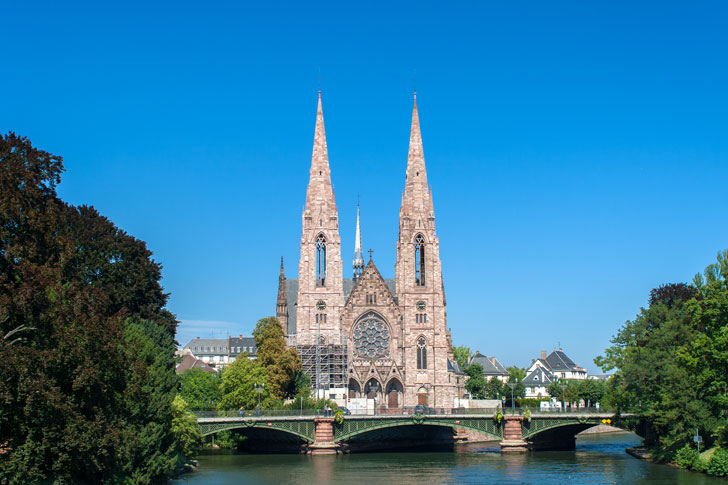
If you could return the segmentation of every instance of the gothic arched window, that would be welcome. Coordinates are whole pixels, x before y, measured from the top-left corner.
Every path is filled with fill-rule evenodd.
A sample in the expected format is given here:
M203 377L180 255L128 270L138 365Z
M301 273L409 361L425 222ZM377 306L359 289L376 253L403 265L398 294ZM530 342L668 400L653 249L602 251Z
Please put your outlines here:
M325 235L321 234L317 237L316 244L316 287L325 287L326 265L326 240Z
M421 233L416 235L414 244L415 248L415 266L416 286L425 286L425 242L424 238Z
M424 337L420 336L417 341L417 369L427 369L427 354L426 341Z

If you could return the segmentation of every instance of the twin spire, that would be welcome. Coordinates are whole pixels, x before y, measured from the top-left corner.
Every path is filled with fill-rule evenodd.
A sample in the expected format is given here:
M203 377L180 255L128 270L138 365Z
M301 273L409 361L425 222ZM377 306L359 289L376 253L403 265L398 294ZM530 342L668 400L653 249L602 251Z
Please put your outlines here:
M310 179L307 191L306 204L306 209L309 210L319 206L324 206L335 205L333 189L331 182L323 115L321 96L321 92L319 91L316 123L311 166L310 171Z
M432 201L428 185L415 91L414 97L407 166L405 188L402 201L401 211L411 212L415 210L423 212L432 210ZM329 165L322 106L321 92L319 90L316 122L309 184L307 189L306 210L324 206L335 209L335 201ZM357 218L355 242L355 253L353 263L354 280L358 279L364 268L364 263L362 251L359 206L357 203Z

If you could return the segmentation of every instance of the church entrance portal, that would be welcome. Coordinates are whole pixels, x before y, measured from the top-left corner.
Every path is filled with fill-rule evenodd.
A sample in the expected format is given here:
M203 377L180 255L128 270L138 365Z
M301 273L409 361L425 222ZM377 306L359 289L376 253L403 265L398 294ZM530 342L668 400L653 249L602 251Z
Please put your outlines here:
M418 391L417 398L417 404L427 406L428 404L428 397L427 393L425 389L421 389Z
M403 387L401 383L397 379L393 379L388 383L387 388L387 408L399 408L399 397L402 392L403 394Z
M367 398L372 399L376 399L379 392L381 392L381 386L376 379L370 379L365 386L365 394Z
M355 380L351 379L350 379L348 389L348 397L351 398L359 398L361 393L361 390L359 385Z

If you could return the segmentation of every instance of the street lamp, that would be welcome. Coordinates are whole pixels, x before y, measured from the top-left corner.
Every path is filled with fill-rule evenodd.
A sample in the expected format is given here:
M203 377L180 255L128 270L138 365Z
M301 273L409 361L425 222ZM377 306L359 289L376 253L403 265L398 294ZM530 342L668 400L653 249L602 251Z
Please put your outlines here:
M261 394L263 392L265 384L264 383L259 385L256 383L254 383L254 387L258 394L258 407L257 414L258 414L260 410L260 406Z
M378 388L378 384L375 380L375 382L370 383L370 389L374 394L373 401L374 399L374 415L376 415L377 397Z
M559 383L559 387L561 388L562 392L562 412L564 412L566 411L565 406L565 390L567 386L567 384L563 381Z
M509 382L508 385L511 389L512 397L512 410L514 415L515 413L514 409L515 409L514 403L515 405L514 398L514 389L517 385L518 383L517 379L516 382Z

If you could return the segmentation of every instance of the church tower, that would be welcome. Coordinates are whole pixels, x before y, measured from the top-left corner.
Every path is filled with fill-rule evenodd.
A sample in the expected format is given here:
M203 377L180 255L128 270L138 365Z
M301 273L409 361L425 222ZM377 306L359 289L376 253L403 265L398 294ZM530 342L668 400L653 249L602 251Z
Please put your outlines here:
M412 117L405 185L399 217L399 234L395 268L396 292L403 317L408 394L415 392L418 404L433 406L451 405L455 392L452 388L456 385L448 371L448 358L452 359L451 342L446 322L445 300L439 252L439 242L435 228L435 218L431 191L428 186L416 97L415 93Z
M284 270L283 257L281 257L281 262L279 278L279 283L276 310L276 317L279 321L283 330L283 335L288 335L288 306L287 301L286 280Z
M319 90L313 150L305 207L302 214L302 231L296 316L297 334L316 333L332 334L338 333L340 326L340 314L344 303L342 265L338 218L329 165L322 107L321 94Z
M360 217L359 204L357 204L357 219L356 223L355 244L355 253L353 261L353 280L355 284L361 275L363 271L365 266L363 258L362 245L361 238Z

